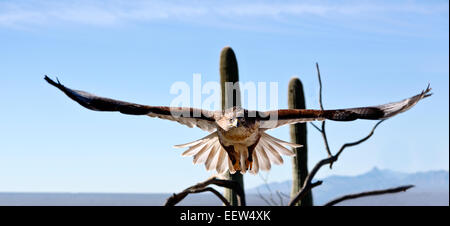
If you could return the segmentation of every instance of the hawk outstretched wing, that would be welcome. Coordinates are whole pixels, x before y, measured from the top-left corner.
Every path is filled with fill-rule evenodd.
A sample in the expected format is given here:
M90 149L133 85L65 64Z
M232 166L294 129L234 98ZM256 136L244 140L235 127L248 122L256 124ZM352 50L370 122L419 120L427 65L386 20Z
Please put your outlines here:
M298 109L284 109L257 113L262 128L270 129L279 127L284 125L313 121L322 121L327 119L337 121L352 121L358 119L380 120L389 118L393 116L408 110L416 104L422 99L431 96L431 89L429 86L419 94L401 101L375 106L354 108L330 110L320 110Z
M177 107L151 106L143 105L97 96L83 91L75 90L66 87L58 81L56 82L45 75L45 80L52 85L56 87L66 94L69 97L84 107L91 110L98 111L117 111L124 114L135 115L145 115L178 122L191 128L195 126L203 130L211 132L216 129L215 114L216 112L186 107Z

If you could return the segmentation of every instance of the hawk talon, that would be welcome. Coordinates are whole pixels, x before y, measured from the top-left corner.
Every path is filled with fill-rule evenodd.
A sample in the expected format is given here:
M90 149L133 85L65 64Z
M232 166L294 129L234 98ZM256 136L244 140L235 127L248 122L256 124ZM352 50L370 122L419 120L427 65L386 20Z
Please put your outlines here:
M248 170L252 170L252 168L253 162L247 159L245 163L246 165L246 169Z
M240 165L238 161L237 160L233 166L236 171L240 171L241 170Z

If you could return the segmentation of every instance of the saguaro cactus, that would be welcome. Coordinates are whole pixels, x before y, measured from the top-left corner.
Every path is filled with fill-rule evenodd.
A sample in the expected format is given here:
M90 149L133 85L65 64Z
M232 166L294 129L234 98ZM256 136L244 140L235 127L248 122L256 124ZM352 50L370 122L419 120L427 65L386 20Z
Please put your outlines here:
M221 52L220 59L220 74L222 102L222 109L224 110L232 107L241 105L241 99L240 90L238 86L234 86L232 85L239 81L237 60L233 50L229 47L224 47ZM237 194L233 190L229 189L225 189L225 198L229 201L232 206L238 206ZM233 175L226 171L225 175L227 179L237 181L244 189L243 176L241 173L237 172ZM237 89L229 89L233 87Z
M296 124L290 125L290 130L291 142L304 145L302 147L293 149L296 155L292 158L293 179L292 184L291 198L295 196L299 191L303 184L308 174L307 159L307 130L306 123L300 123ZM289 83L288 92L288 102L289 108L294 109L305 109L306 107L303 88L301 81L297 78L292 78ZM304 197L303 201L298 203L297 205L306 206L313 206L313 200L311 192Z

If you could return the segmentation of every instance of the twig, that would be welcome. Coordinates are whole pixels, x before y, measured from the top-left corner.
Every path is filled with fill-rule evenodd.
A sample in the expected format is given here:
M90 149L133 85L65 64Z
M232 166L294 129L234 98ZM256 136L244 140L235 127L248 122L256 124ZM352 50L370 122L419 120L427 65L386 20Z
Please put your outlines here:
M260 192L258 188L257 187L257 192L259 197L265 202L267 203L265 204L272 206L273 204L263 196Z
M319 105L321 110L323 110L324 109L322 99L322 85L320 72L318 63L316 61L316 68L318 76L319 86Z
M331 169L333 164L333 163L337 161L339 157L342 153L347 147L351 147L362 143L369 139L373 135L375 130L384 120L379 120L374 126L369 134L365 137L357 141L349 143L342 145L338 152L334 155L332 154L329 146L325 128L325 121L322 121L322 125L320 129L315 123L311 123L315 129L317 129L322 135L327 153L328 153L328 158L323 159L316 164L312 170L308 175L305 180L303 186L297 194L291 201L289 204L291 206L295 205L298 202L302 200L302 198L316 186L320 185L323 182L319 181L312 183L313 178L323 165L329 164ZM319 103L321 110L323 110L322 93L322 85L320 72L318 63L316 63L316 66L319 83Z
M280 206L284 206L283 197L281 195L279 190L276 190L276 194L278 195L280 202Z
M312 122L309 123L314 127L314 128L320 132L321 132L321 129L316 125Z
M290 201L289 206L293 206L297 203L310 191L316 186L320 185L323 181L317 181L317 182L313 184L312 181L315 175L323 165L331 163L331 161L333 161L334 156L327 158L320 161L316 164L312 170L308 175L305 180L303 186L294 198Z
M370 133L364 138L355 142L349 143L344 144L340 149L336 155L336 160L335 160L330 163L330 169L332 168L333 164L337 159L337 158L345 148L357 145L365 141L371 137L374 133L374 131L380 123L384 121L385 120L380 120L379 122L375 124ZM313 123L311 123L315 129L317 129L321 134L324 141L326 151L327 151L329 157L333 156L330 149L329 145L325 128L325 121L322 121L322 127L320 128ZM322 97L322 85L320 72L318 63L316 63L316 66L319 83L319 100L320 110L324 110L323 106Z
M260 177L263 181L266 188L269 193L269 198L264 197L262 193L260 192L259 188L257 188L257 192L259 197L260 198L267 204L271 206L284 206L284 198L290 199L290 196L285 194L277 189L275 192L279 200L279 202L276 202L273 197L273 192L268 183L268 175L270 174L266 174L266 176L264 177L261 172L259 175Z
M310 183L305 183L301 190L300 190L294 198L294 199L291 200L288 205L291 206L293 206L301 200L302 200L305 195L313 189L313 188L322 184L322 181L316 181L318 182Z
M364 142L370 138L374 133L375 130L382 122L386 120L387 119L383 119L383 120L378 121L374 126L369 134L365 137L357 141L349 143L344 144L337 153L336 155L337 157L342 153L345 148L355 146L360 144Z
M322 121L322 125L321 132L324 142L326 151L327 151L329 157L333 156L332 155L329 145L326 132L325 129L325 127L326 121ZM330 170L331 168L331 163L330 165Z
M406 191L411 188L415 186L413 185L409 185L405 186L402 186L394 188L387 189L381 190L377 190L359 193L346 195L339 198L333 200L325 204L324 206L331 206L336 205L336 204L346 200L354 199L362 197L370 196L381 195L385 194L402 192Z
M314 123L313 125L321 134L323 138L325 146L325 148L329 157L333 156L332 155L329 145L327 137L325 130L325 121L326 120L322 121L322 126L320 130ZM320 71L318 63L316 63L317 74L319 83L319 102L320 110L324 110L322 98L322 88L323 90L321 79ZM330 165L330 169L332 167L331 163Z
M225 205L229 206L231 204L216 190L207 186L211 184L227 188L232 189L238 194L238 201L241 207L246 205L244 193L243 189L240 184L234 181L217 179L215 176L205 181L197 184L188 188L177 194L175 193L170 197L167 200L165 204L167 206L173 206L175 205L185 198L188 194L209 191L213 193L223 201Z
M345 149L345 148L357 145L367 140L374 134L375 130L384 120L380 120L380 121L376 123L369 134L365 137L357 141L349 143L342 145L338 152L330 157L323 159L317 163L308 175L305 180L303 187L291 201L288 205L294 205L303 198L303 196L313 188L312 184L312 180L321 167L327 164L332 164L337 161L339 157Z
M190 191L190 193L199 193L209 191L216 195L224 204L226 206L230 206L230 204L226 198L219 192L213 188L209 187L204 187L206 188L195 189Z
M269 193L269 199L264 198L262 194L259 191L259 189L257 189L258 193L258 196L262 199L269 205L278 205L278 204L273 198L273 194L272 190L268 184L268 176L269 174L265 175L267 176L265 177L260 173L259 175L260 177L263 181L266 188Z
M284 197L290 199L290 196L280 191L279 193Z

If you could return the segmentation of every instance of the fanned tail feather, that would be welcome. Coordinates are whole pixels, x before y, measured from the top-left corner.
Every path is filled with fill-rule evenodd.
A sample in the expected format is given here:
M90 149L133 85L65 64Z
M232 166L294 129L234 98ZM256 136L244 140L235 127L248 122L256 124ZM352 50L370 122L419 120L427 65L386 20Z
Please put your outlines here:
M280 165L283 163L283 160L281 156L277 150L268 142L264 139L262 139L261 141L260 139L260 144L262 144L271 162L275 164Z
M193 156L193 164L200 164L204 163L205 167L208 171L212 170L216 170L220 174L224 173L228 168L232 174L236 172L233 167L227 153L224 149L220 144L218 137L217 132L214 132L198 140L184 144L178 145L173 146L179 148L184 148L188 147L188 149L182 153L182 156Z
M205 166L207 171L209 171L216 168L218 158L215 158L217 153L218 153L220 149L220 146L219 142L215 142L217 143L214 143L212 148L205 162Z
M213 137L218 135L217 134L215 131L214 133L212 133L198 140L191 142L183 144L178 145L174 145L175 148L183 148L190 147L202 142L203 141L208 140Z
M304 146L300 144L297 144L281 140L270 135L262 131L261 138L266 139L275 143L277 143L288 146L294 148L298 148ZM288 150L288 152L292 152L290 153L294 154L292 151Z
M271 164L283 165L283 159L281 155L291 156L295 155L293 151L285 147L301 147L302 145L286 142L273 137L262 131L261 137L252 154L252 159L253 161L251 169L247 169L248 149L246 146L239 144L233 145L239 155L240 172L243 174L248 171L253 174L257 174L260 170L267 171L271 170ZM188 143L180 145L176 145L177 148L184 148L188 147L188 149L182 153L182 156L193 156L193 164L200 164L204 163L207 171L215 170L220 174L224 173L227 169L233 175L236 171L225 149L220 144L217 132L214 132L198 140Z
M237 149L237 151L240 155L240 172L241 174L245 174L247 170L246 163L247 158L248 160L248 149L247 147L243 145L238 144L233 146Z
M295 155L293 151L283 146L287 146L295 148L302 147L302 145L288 142L281 140L271 136L264 132L262 132L260 140L253 153L253 159L255 168L250 171L256 174L260 170L267 171L271 169L271 163L279 165L283 163L283 159L282 159L281 155L291 156Z
M228 157L226 151L222 148L224 147L220 147L219 153L218 156L217 164L216 169L217 173L221 174L225 172L228 166L228 160L227 162Z
M250 173L255 174L257 174L259 171L259 163L257 155L255 151L254 150L252 154L253 162L253 166L251 170L250 169Z
M206 161L209 154L214 148L214 142L217 142L217 139L210 139L212 140L208 140L198 153L194 155L193 162L195 164L200 164L205 162Z
M263 148L263 144L262 146L260 142L256 147L254 151L255 152L258 159L259 165L261 170L265 171L269 171L271 168L271 164L269 158Z

